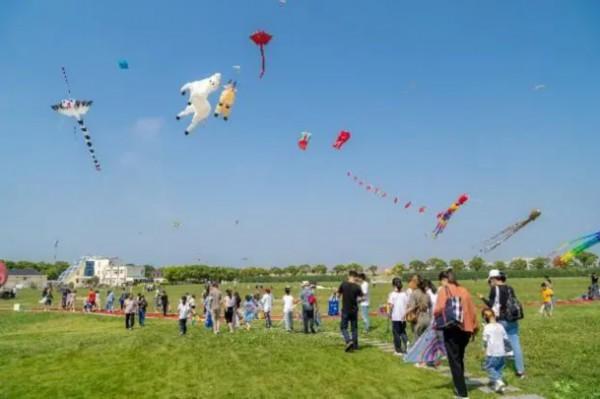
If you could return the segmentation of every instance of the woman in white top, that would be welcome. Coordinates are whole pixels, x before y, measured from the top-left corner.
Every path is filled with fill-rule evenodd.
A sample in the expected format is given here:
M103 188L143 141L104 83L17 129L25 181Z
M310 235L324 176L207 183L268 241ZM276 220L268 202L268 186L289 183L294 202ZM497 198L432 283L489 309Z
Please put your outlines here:
M404 292L402 292L402 282L399 277L395 277L392 282L394 289L389 295L388 300L389 310L392 323L392 327L394 346L396 355L400 356L406 352L407 348L408 338L406 332L406 321L405 317L409 299L408 295Z

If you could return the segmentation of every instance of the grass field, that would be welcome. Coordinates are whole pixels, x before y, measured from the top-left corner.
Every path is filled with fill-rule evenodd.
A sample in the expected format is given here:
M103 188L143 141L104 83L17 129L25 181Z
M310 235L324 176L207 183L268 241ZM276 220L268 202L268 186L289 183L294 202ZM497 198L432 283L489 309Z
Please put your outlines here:
M366 346L351 355L343 353L341 339L337 336L338 324L335 320L326 320L323 333L315 335L288 334L277 328L267 332L258 320L252 330L215 336L199 326L191 328L188 337L178 337L176 322L168 320L148 320L145 328L125 331L122 319L93 315L53 313L16 313L5 311L0 313L0 398L122 398L126 397L171 398L225 397L238 398L305 398L309 397L328 398L451 398L452 394L450 379L440 374L406 365L401 360L374 347ZM597 375L600 363L600 305L594 304L558 306L554 319L542 319L535 313L536 305L530 305L521 326L528 375L525 380L515 380L510 372L506 373L508 381L525 392L541 394L547 398L600 398ZM579 296L587 285L587 279L557 279L554 284L559 299L569 299ZM510 281L524 301L538 300L538 280L523 279ZM483 376L480 366L483 354L479 338L468 346L467 370L473 374ZM390 342L385 319L373 317L374 328L368 337ZM26 308L36 306L40 292L22 291L18 301ZM372 304L383 303L389 286L377 284L372 293ZM172 300L185 291L200 293L199 286L167 287ZM474 292L485 292L485 282L464 282ZM473 389L471 398L493 397ZM330 291L320 289L319 297L324 302ZM274 285L276 298L280 298L282 285ZM243 295L254 286L237 286ZM6 307L11 301L1 301L0 305Z

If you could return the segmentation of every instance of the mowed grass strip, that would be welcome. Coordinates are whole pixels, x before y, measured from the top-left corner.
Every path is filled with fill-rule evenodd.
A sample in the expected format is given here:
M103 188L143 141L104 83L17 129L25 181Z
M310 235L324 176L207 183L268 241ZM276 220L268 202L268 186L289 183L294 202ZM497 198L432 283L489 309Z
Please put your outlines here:
M268 331L258 326L249 332L239 331L234 334L224 333L216 337L202 327L193 327L187 337L178 337L176 322L150 319L147 327L126 332L121 319L73 314L20 314L2 313L0 319L2 338L0 345L3 360L0 366L0 397L13 398L63 397L76 398L112 397L177 398L219 397L244 398L290 397L369 398L407 396L417 398L447 397L451 389L447 378L405 365L398 359L373 347L367 347L355 353L345 354L340 339L326 335L289 334L279 330Z

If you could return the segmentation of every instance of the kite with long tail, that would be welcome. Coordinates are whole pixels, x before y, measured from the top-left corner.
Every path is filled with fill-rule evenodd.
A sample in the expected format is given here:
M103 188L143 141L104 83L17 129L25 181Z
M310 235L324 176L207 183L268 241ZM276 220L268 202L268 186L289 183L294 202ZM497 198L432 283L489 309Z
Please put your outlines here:
M433 238L437 238L445 229L449 221L455 212L470 199L467 194L462 194L446 211L440 212L437 216L438 222L433 232Z
M101 172L101 167L96 155L91 139L91 137L85 124L83 117L89 110L93 102L85 100L77 100L69 98L63 100L59 103L51 106L53 110L67 117L72 117L76 119L84 138L86 145L94 164L96 170ZM67 86L67 92L69 96L71 96L71 92L69 83L64 66L62 69L64 79Z
M487 240L483 244L483 248L479 251L483 253L488 253L496 248L509 239L515 234L529 224L537 219L541 215L541 211L539 209L535 209L530 212L529 216L525 219L517 222L506 228L497 234Z
M558 267L564 267L578 255L600 242L600 231L581 237L563 244L554 254L558 253L558 255L553 256L553 264Z

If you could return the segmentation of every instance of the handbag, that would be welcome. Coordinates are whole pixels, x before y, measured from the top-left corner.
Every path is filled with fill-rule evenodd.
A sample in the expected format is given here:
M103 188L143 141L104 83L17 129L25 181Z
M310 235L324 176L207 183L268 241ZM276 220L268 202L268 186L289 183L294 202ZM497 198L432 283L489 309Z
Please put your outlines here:
M462 327L464 317L464 313L461 296L452 296L448 287L445 287L446 293L446 301L442 313L436 316L434 321L436 329L441 330L457 327Z

